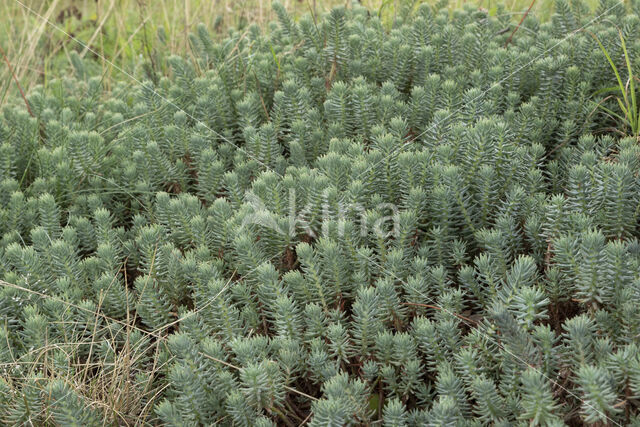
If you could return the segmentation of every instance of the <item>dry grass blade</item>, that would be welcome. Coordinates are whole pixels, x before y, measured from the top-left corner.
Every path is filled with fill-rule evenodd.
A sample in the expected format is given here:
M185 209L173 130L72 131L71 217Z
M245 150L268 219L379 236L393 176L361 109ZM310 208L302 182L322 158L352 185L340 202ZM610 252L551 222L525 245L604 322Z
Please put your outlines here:
M87 53L89 48L93 43L102 30L107 20L110 16L115 4L115 0L112 0L109 7L107 11L104 15L102 19L96 28L93 34L86 44L85 48L82 51L80 55L81 58L84 58Z

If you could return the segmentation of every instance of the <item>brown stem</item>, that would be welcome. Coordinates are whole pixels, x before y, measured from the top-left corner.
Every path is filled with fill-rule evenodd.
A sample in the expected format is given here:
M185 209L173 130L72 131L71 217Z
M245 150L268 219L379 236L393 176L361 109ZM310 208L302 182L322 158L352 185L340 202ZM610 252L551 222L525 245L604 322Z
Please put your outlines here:
M509 37L505 43L505 47L507 47L511 42L513 37L522 24L524 20L525 20L536 1L537 0L532 0L532 1L527 10L522 17L520 21Z
M310 412L307 416L302 422L300 425L301 426L302 426L308 422L308 421L311 417L312 413Z
M31 117L35 117L26 98L25 94L20 84L8 58L3 48L0 45L0 54L2 54L3 58L9 69L21 95L29 113Z

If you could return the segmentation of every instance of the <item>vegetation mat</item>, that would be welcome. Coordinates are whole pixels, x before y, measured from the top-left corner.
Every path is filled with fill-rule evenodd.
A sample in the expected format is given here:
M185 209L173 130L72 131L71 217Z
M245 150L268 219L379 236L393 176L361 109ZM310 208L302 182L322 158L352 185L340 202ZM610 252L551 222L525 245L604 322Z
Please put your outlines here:
M106 85L91 63L72 53L74 73L12 97L1 112L0 135L0 423L7 425L377 425L620 425L638 422L640 387L640 227L640 147L637 139L634 58L640 57L640 7L604 0L594 12L577 1L558 0L553 18L542 24L531 12L517 28L511 20L472 6L451 10L423 4L385 27L377 13L356 5L294 20L277 2L273 7L279 20L266 35L254 24L215 43L203 24L190 36L191 56L157 55L134 75Z

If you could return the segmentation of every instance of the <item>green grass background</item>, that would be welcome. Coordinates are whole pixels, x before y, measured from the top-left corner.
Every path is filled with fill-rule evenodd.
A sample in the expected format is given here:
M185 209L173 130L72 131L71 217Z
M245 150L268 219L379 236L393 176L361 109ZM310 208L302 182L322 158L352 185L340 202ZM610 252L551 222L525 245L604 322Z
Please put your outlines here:
M229 28L241 28L253 23L264 26L275 19L270 0L3 0L0 4L0 45L7 54L0 68L0 103L5 102L8 96L17 93L17 87L6 61L10 63L21 86L27 91L35 84L46 84L49 79L61 76L68 72L71 64L70 53L75 50L84 58L93 58L105 78L107 85L111 79L122 76L118 68L134 73L147 52L157 47L157 29L163 27L167 36L165 51L182 55L189 54L187 34L199 23L205 23L214 36L223 37ZM513 16L514 27L529 6L532 0L506 0L506 9L496 12L497 0L450 0L449 7L453 9L466 3L493 13L505 13ZM361 0L361 4L379 12L386 24L391 25L395 15L404 8L412 8L425 1L435 3L439 0ZM350 6L352 0L280 0L294 17L313 11L320 14L338 5ZM542 19L548 19L553 12L553 0L536 0L532 12ZM77 38L90 47L98 56L84 48L71 37ZM598 0L588 0L593 6Z

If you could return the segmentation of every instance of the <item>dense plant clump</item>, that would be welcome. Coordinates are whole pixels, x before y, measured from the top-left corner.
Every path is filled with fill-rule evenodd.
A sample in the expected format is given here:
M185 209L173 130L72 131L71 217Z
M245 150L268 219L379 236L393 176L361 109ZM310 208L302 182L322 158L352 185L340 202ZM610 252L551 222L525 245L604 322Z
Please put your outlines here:
M593 14L578 1L559 0L552 21L543 24L530 15L508 46L510 16L472 8L450 11L424 5L386 29L375 14L359 6L295 21L276 3L278 21L265 36L255 26L216 44L202 25L191 37L194 58L158 58L172 70L167 76L146 65L144 83L122 82L106 90L75 55L76 77L52 81L27 96L34 118L18 102L4 108L0 128L0 370L0 423L77 425L144 423L174 425L356 425L380 420L387 426L600 423L625 424L636 420L640 395L640 227L640 147L635 139L605 131L615 124L590 103L592 93L617 83L592 33L616 61L625 61L615 21L621 28L631 57L640 52L640 18L620 3L604 0Z

